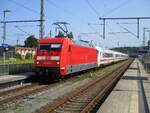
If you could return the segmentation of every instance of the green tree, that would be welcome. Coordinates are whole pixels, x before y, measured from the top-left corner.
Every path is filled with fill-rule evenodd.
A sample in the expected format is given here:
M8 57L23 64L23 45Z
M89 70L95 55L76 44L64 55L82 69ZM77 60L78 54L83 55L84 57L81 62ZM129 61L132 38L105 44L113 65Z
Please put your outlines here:
M67 35L68 38L73 39L73 33L71 32L70 31Z
M33 59L33 54L31 53L27 53L25 57L25 59Z
M15 58L21 60L22 60L22 58L21 54L17 53L16 53L14 57Z
M25 47L36 48L38 45L38 39L36 39L34 35L29 36L24 42L25 44Z

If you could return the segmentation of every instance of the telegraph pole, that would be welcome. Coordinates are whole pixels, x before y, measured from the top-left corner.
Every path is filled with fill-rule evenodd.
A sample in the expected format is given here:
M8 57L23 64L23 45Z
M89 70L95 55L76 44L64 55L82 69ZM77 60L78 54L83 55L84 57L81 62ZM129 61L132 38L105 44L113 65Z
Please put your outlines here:
M145 29L147 28L143 28L143 46L145 46Z
M103 19L103 39L105 39L105 19Z
M43 38L45 33L44 32L44 0L41 0L41 5L40 18L40 27L39 34L39 38Z
M139 40L139 31L140 25L139 20L141 19L137 18L137 37Z
M146 44L146 39L145 32L149 30L150 28L146 27L144 27L143 30L143 46L147 45ZM150 41L150 38L149 39Z

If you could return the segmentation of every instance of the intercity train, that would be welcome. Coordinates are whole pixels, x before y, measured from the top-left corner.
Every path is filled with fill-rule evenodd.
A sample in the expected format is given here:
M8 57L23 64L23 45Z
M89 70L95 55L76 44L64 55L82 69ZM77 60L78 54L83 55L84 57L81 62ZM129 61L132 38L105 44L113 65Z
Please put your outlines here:
M114 63L119 61L128 59L128 55L110 50L103 49L97 46L95 46L90 43L86 41L80 40L79 41L71 40L70 38L66 37L60 37L58 38L43 38L39 40L39 45L36 52L34 64L35 68L36 75L40 76L42 77L47 76L53 79L57 79L62 77L62 78L67 75L72 75L70 74L75 73L90 69L99 67L103 65L108 65L106 64Z

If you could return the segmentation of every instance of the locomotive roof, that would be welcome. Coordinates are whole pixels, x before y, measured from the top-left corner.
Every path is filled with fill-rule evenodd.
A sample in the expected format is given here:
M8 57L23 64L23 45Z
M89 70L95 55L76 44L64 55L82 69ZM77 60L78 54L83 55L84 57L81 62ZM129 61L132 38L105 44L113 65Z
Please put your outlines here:
M89 48L93 48L93 45L89 43L91 42L81 40L73 40L73 43L77 45L82 46Z
M53 43L51 42L58 43L63 43L64 40L66 40L70 41L70 43L81 46L89 48L93 48L92 44L90 42L82 40L72 40L66 37L61 37L57 38L43 38L38 41L41 43Z
M128 55L120 52L119 52L107 49L104 49L100 47L96 46L95 47L98 51L102 51L103 52L116 54L125 55L127 56Z
M60 43L69 38L61 37L60 37L58 38L45 38L39 39L39 42L42 43L53 43L51 42L58 43L56 42Z

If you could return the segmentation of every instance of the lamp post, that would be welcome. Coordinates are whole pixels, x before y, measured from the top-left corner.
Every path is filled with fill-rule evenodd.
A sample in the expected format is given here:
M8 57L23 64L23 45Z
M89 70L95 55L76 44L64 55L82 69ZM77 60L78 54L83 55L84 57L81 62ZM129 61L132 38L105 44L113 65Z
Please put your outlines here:
M11 10L5 9L7 10L3 10L3 22L4 20L3 29L3 44L5 44L6 36L6 25L5 21L6 15L7 12L11 12ZM3 52L3 57L4 59L3 58L5 64L5 49Z
M3 19L4 23L3 26L3 43L5 43L6 37L6 22L5 24L6 14L7 12L11 12L11 10L5 9L7 10L3 10Z

